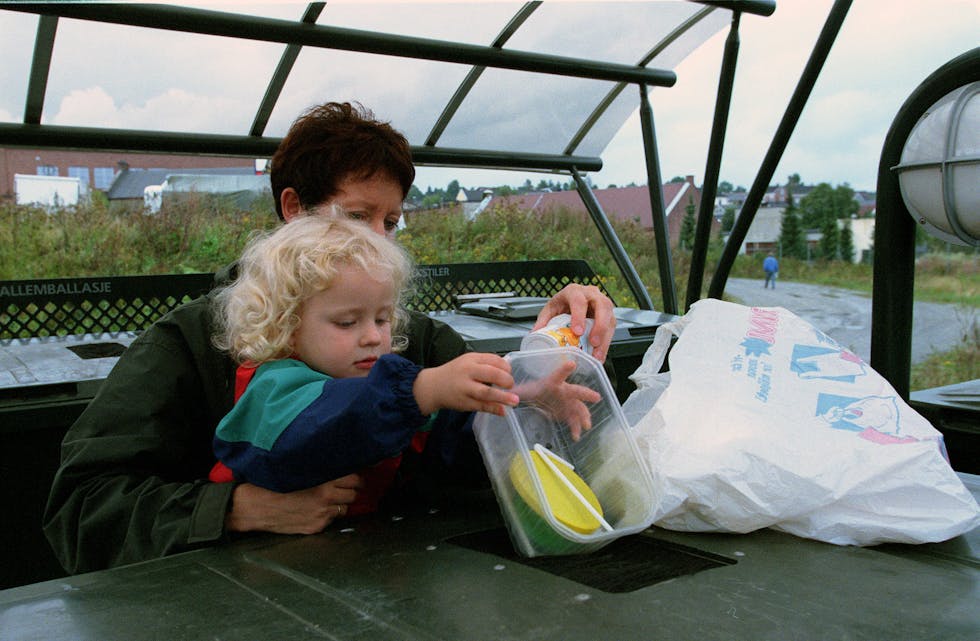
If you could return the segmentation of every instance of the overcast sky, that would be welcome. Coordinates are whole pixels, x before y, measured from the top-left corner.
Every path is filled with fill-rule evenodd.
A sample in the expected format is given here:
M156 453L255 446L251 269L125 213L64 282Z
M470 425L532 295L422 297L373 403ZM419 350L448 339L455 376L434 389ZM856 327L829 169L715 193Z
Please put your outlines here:
M784 183L788 175L797 172L806 183L850 184L855 189L874 190L879 156L886 131L904 100L931 72L954 57L980 45L980 0L855 0L772 182ZM249 47L230 38L223 41L150 30L125 32L93 24L64 21L59 25L53 65L73 81L49 83L43 120L55 124L149 128L178 114L180 130L243 134L282 50L272 42ZM780 0L773 17L744 16L741 25L741 49L720 179L750 188L833 0ZM702 183L726 27L676 67L677 85L651 92L664 180L690 174ZM389 4L331 0L328 4L329 18L359 21L379 29L488 45L514 10L485 5L455 6L442 23L412 7L392 8ZM450 96L460 78L423 64L399 66L399 74L419 77L406 85L417 95L393 92L384 80L391 75L389 58L372 57L373 67L331 85L331 99L360 99L416 141L424 137L423 120L414 109L428 94ZM3 11L0 26L0 86L14 89L0 95L0 120L17 121L21 117L37 17ZM604 168L590 177L597 187L647 183L638 116L634 113L602 154ZM324 98L314 79L325 68L321 58L301 58L289 81L297 90L279 102L266 133L279 136L299 110ZM418 186L445 187L454 177L467 187L522 183L555 176L454 169L419 168ZM503 100L494 94L466 102L469 115L458 114L453 122L481 124L500 143L517 119L493 120L492 109L523 98L519 87ZM550 0L535 13L542 36L564 38L569 34L547 34L547 12L576 13ZM646 38L649 25L634 20L618 34ZM275 17L296 19L303 6L285 2ZM224 10L248 12L250 3L210 0ZM525 125L534 116L547 116L548 109L532 105L520 112ZM147 65L136 53L155 48L165 58ZM536 137L545 140L568 140L547 130L543 118ZM454 140L448 132L439 142L446 147L466 138L465 124ZM333 54L332 70L344 66L335 63L355 54ZM615 47L616 39L603 34L602 41ZM562 100L573 101L577 94L569 93Z
M835 185L846 183L859 190L875 191L878 160L886 132L903 102L928 75L947 61L980 45L980 0L855 0L772 181L784 184L788 175L798 173L807 184L826 182ZM777 0L775 13L771 17L744 16L740 25L741 44L733 100L720 178L750 188L832 3L828 0ZM653 90L652 98L664 180L692 173L700 186L703 177L723 46L729 30L725 29L676 68L678 80L674 88ZM594 185L646 183L638 117L634 114L603 154L604 170L592 176ZM445 170L433 171L432 185L445 186ZM497 172L487 178L498 178L516 184L511 174ZM460 181L466 186L476 186L480 180L468 176Z

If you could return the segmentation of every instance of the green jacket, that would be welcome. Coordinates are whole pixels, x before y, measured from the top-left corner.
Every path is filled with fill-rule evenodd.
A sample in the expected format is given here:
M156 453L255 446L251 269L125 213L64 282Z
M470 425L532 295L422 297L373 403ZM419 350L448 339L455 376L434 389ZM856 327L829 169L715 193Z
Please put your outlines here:
M210 344L214 327L211 314L212 293L173 310L145 331L123 354L91 403L68 431L62 444L61 466L55 477L44 517L44 532L64 568L73 574L140 561L214 544L225 536L224 523L235 484L213 484L206 479L214 461L212 442L217 424L233 405L234 362ZM409 347L402 355L423 367L440 365L468 350L463 340L451 327L415 312L409 327Z

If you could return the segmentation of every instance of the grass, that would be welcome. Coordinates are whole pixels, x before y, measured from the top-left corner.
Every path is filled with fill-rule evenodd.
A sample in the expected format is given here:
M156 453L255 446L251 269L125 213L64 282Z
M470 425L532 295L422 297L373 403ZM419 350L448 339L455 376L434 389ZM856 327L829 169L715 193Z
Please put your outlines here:
M142 208L120 208L97 198L87 205L48 212L37 208L0 203L0 280L50 278L107 275L212 272L234 260L252 233L279 225L269 199L260 199L246 210L225 199L199 195L165 206L158 215L144 215ZM407 228L398 237L419 263L478 262L564 258L586 258L616 303L628 306L636 303L594 224L583 215L567 211L531 213L508 205L482 214L471 222L456 210L406 213ZM980 258L975 254L927 254L916 262L915 300L959 304L964 325L962 344L913 367L911 385L913 390L980 378L980 332L977 328L976 309L980 307ZM780 266L780 278L872 293L872 270L870 265L784 259ZM614 228L656 306L663 303L653 233L630 222L613 222ZM684 302L691 255L674 249L673 274L679 301ZM762 255L738 256L730 274L734 277L759 278ZM722 249L719 239L710 244L702 291L706 291Z
M961 343L953 349L932 355L925 360L911 367L910 387L912 391L937 387L980 378L980 322L976 307L964 307L958 307L957 316L962 326Z

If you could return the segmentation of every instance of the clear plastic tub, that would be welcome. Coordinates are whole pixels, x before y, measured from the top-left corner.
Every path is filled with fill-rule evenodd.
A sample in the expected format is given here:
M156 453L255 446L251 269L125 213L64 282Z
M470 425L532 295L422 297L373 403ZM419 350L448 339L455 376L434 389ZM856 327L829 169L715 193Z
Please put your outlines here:
M514 547L527 557L584 553L594 551L620 537L642 531L652 523L656 502L651 474L630 433L630 429L602 365L580 349L570 347L508 353L507 357L521 402L502 416L480 413L474 422L474 431ZM557 368L571 359L576 365L566 383L586 387L600 394L598 402L586 403L592 427L575 440L568 420L562 416L577 402L546 384Z

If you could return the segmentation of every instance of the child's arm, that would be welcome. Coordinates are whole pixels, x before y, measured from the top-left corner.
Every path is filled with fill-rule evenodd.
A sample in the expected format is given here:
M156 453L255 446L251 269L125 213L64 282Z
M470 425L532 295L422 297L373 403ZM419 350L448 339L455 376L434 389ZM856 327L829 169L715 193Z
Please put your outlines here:
M568 425L572 438L577 441L582 432L591 428L591 416L588 404L597 402L601 397L597 391L566 381L576 368L572 360L562 364L546 377L523 384L515 389L509 363L503 357L484 353L467 353L442 366L422 370L412 387L421 412L428 414L440 409L467 411L482 411L503 416L504 406L516 406L521 399L532 401Z
M214 440L215 455L233 471L236 478L278 492L286 492L308 488L351 473L401 452L409 443L417 430L427 422L428 416L419 411L412 388L420 368L401 357L388 354L379 360L366 378L332 379L292 360L268 364L258 371L238 402L220 424Z
M423 369L418 375L413 386L413 391L420 411L427 415L441 409L450 409L469 412L481 411L502 415L505 406L516 406L519 401L518 396L508 390L515 384L510 373L510 364L503 358L493 354L472 352L462 355L439 367Z

